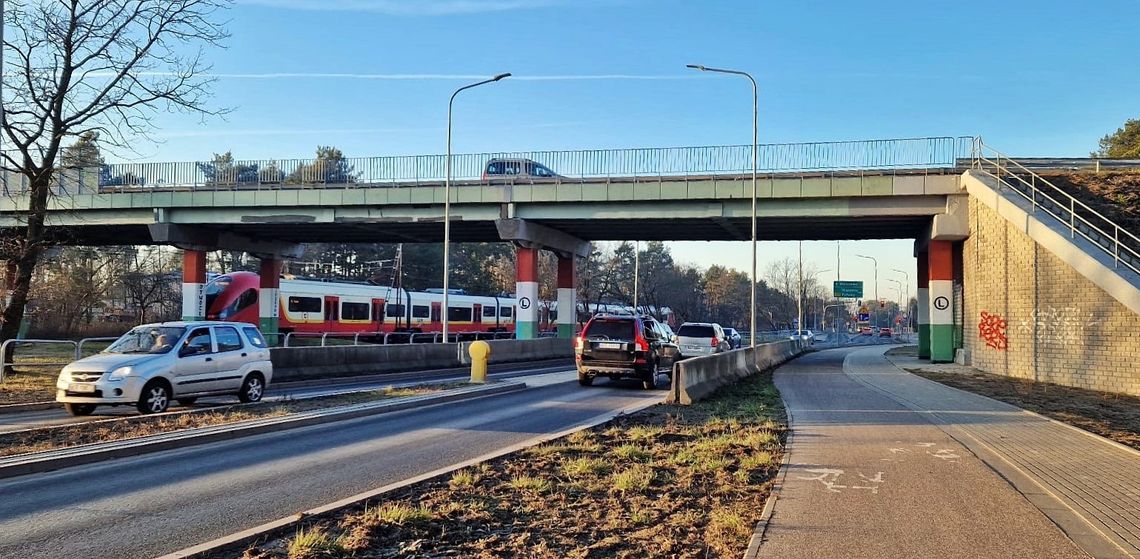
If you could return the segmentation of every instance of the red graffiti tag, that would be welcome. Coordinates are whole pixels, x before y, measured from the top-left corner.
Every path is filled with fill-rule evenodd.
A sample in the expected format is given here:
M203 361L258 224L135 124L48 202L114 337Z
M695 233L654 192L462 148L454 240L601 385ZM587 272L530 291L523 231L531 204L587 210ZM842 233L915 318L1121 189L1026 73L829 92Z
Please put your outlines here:
M980 313L981 319L979 326L979 337L986 342L987 346L999 350L1005 350L1008 346L1008 341L1006 335L1007 322L999 315L991 314L984 311Z

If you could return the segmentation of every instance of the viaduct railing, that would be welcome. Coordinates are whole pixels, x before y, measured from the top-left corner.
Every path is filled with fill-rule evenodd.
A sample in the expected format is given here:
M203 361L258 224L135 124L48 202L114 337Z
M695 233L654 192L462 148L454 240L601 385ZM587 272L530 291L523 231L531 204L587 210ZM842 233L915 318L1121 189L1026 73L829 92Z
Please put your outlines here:
M338 159L304 159L209 161L158 163L117 163L91 167L58 169L57 192L62 195L116 190L315 187L374 187L437 184L444 180L446 155L417 155L411 156L354 157ZM493 174L496 180L513 178L538 182L574 182L616 177L655 177L751 174L752 148L751 144L720 146L483 153L452 155L452 179L458 181L481 181L491 162L499 166ZM757 169L762 173L876 171L955 168L959 159L969 157L973 137L927 137L830 142L760 144ZM2 178L5 193L19 193L26 189L26 180L11 172Z

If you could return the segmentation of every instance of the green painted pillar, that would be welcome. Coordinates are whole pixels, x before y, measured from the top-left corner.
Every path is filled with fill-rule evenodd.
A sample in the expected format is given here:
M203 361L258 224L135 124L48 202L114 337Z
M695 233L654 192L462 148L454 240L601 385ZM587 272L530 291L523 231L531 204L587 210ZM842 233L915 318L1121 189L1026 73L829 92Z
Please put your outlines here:
M953 293L953 244L948 241L931 241L928 248L930 333L930 360L935 363L953 361L955 355L953 313L952 307Z

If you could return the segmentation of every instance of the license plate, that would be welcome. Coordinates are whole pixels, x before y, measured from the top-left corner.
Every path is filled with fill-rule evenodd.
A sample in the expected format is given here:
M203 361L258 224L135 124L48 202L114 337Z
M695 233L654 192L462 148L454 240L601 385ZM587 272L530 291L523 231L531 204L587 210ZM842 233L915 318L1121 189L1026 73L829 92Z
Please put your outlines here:
M73 383L69 385L69 391L79 393L94 393L96 389L95 385L91 384L77 384Z
M623 343L607 342L599 343L597 347L600 349L623 349L624 345Z
M702 346L686 346L685 349L695 351L700 351L703 349Z

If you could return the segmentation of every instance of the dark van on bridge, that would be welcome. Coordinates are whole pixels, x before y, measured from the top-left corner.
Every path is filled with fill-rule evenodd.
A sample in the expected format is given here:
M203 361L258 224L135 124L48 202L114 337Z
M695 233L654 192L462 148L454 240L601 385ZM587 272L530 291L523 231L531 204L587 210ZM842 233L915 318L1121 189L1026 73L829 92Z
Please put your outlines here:
M518 181L551 180L565 178L543 165L530 159L518 158L497 158L488 161L482 177L483 181Z

